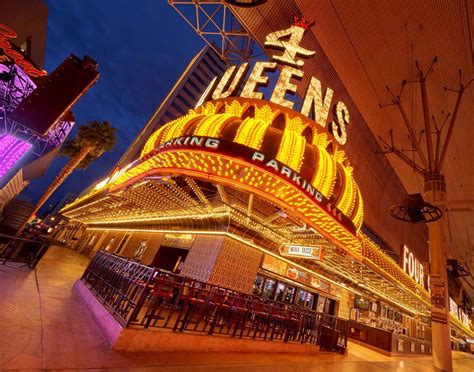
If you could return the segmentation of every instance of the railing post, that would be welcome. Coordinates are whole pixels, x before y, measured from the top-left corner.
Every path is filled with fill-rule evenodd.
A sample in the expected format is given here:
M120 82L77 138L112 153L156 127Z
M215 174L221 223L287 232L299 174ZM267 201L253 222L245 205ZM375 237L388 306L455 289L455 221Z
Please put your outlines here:
M151 273L148 277L139 299L126 324L127 328L129 326L131 322L136 320L149 293L150 289L149 287L151 279L155 277L156 269L151 272Z

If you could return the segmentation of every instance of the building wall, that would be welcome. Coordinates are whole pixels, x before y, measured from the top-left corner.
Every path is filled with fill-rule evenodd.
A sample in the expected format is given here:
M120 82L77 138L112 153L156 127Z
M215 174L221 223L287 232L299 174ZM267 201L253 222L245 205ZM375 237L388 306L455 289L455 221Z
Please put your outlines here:
M316 52L314 58L304 59L304 77L299 85L298 93L303 97L310 78L313 76L320 80L323 88L329 87L334 91L332 102L342 101L347 105L350 115L350 122L347 128L347 142L343 147L354 170L354 177L360 188L364 203L364 222L378 235L386 242L395 253L399 254L401 245L406 243L415 254L423 261L428 260L427 237L427 227L422 224L413 224L397 221L389 215L389 209L394 205L402 202L407 192L392 166L385 155L381 153L381 149L366 120L362 115L313 32L309 31L305 35L300 45L305 48ZM284 0L280 7L274 7L269 2L260 8L260 13L256 14L253 10L242 8L233 9L244 23L256 37L262 46L268 33L289 28L288 12L291 8L292 14L304 14L294 0ZM328 120L332 120L332 108ZM347 64L351 67L351 61L347 59ZM274 54L272 49L268 54ZM264 96L268 100L268 93Z
M220 253L225 239L224 236L219 237L214 235L210 236L202 235L197 235L184 263L184 265L181 274L192 278L198 280L207 282L213 272L216 260Z
M100 230L87 230L82 235L75 245L76 250L80 249L82 254L92 257L99 249L105 249L112 239L115 238L108 251L115 254L123 239L127 239L124 244L120 253L121 256L132 258L134 255L142 240L146 240L148 244L147 248L144 252L140 261L145 265L150 265L152 262L164 238L164 233L135 232ZM92 244L87 243L89 242L92 235L96 236ZM128 233L130 236L126 238L125 237Z
M29 51L27 50L29 56L41 69L44 65L45 48L46 40L48 9L42 0L14 1L2 0L0 3L0 23L4 24L16 32L18 36L16 39L10 39L13 43L19 47L29 38L31 47Z
M247 293L251 293L253 284L260 266L263 257L263 253L252 248L236 240L226 237L218 256L215 262L213 271L209 281L212 285L213 284L243 292Z
M149 238L148 245L148 246L143 255L141 259L141 262L145 265L150 265L159 249L160 246L164 238L165 234L161 233L152 233Z
M337 312L338 317L342 318L343 319L349 319L350 317L350 310L352 306L353 308L354 302L354 295L350 292L346 290L342 289L339 289L338 294L339 301L338 314Z

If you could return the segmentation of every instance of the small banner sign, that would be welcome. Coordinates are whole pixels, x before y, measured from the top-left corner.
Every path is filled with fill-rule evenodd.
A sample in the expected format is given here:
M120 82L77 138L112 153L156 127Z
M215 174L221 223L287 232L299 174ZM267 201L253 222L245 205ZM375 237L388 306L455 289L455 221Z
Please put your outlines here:
M280 247L280 252L281 256L306 258L310 259L321 260L323 257L323 248L320 246L309 246L295 245L285 244Z
M194 239L194 235L190 234L166 234L164 239L161 245L171 247L189 249L193 245Z

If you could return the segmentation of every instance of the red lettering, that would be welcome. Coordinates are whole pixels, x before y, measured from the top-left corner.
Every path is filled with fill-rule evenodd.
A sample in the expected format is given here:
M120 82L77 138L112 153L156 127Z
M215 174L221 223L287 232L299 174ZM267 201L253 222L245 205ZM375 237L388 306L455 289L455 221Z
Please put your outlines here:
M5 25L1 24L0 25L0 35L4 35L9 38L16 38L17 36L17 34L11 29Z
M11 49L5 49L4 52L7 55L11 57L17 61L23 60L23 58L24 58L22 54L18 52Z
M16 38L17 34L7 26L0 24L0 48L3 48L4 54L12 58L18 66L19 66L29 75L35 77L42 76L46 75L46 72L35 68L32 64L25 60L23 55L16 51L11 48L11 44L8 40L8 38Z

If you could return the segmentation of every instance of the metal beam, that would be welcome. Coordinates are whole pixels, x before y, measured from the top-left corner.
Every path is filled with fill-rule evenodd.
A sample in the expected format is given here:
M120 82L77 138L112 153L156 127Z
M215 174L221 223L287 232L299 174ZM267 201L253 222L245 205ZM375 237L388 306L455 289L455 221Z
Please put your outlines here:
M223 60L230 64L234 64L256 58L260 53L255 53L257 45L249 33L243 26L232 11L232 7L221 0L168 0L168 2L175 10L195 31L206 43L218 53Z

